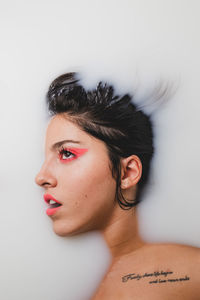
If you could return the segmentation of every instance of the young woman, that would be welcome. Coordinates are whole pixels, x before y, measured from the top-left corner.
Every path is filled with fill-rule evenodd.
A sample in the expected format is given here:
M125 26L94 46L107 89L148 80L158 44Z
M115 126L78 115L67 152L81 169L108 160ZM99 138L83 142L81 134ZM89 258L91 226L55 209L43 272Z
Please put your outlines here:
M108 84L100 82L94 90L86 90L80 83L77 73L67 73L54 80L50 86L47 96L48 106L52 116L46 132L45 161L36 179L37 184L45 189L44 199L48 204L47 215L52 219L54 232L61 236L71 236L93 230L100 230L103 235L112 254L112 262L108 271L92 299L97 300L160 299L165 300L200 300L200 250L194 247L175 244L154 244L146 243L140 236L138 232L137 205L141 200L142 191L148 179L151 160L154 151L152 127L150 118L141 111L133 104L131 96L127 94L121 96L115 95L114 88Z

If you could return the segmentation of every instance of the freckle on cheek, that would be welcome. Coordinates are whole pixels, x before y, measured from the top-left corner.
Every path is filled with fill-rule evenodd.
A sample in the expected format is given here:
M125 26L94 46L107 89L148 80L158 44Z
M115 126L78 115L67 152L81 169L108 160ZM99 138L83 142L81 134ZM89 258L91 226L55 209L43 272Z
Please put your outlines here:
M85 196L86 199L88 197L86 193Z

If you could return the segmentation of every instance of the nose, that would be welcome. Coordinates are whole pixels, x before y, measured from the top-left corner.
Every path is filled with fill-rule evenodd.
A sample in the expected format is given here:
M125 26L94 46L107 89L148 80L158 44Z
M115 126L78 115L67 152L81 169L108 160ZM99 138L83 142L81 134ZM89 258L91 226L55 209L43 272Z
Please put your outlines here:
M38 184L40 186L45 188L50 187L55 187L57 185L57 181L55 177L50 171L44 163L38 174L36 175L35 180L36 184Z

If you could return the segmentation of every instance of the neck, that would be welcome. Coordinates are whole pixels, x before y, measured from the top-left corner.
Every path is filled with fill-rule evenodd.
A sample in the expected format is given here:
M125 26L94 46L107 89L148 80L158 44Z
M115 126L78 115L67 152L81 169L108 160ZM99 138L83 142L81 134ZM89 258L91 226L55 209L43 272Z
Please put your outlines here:
M117 206L114 211L113 214L102 231L105 240L109 248L113 258L113 261L115 261L122 257L132 253L138 249L145 245L145 243L142 239L139 234L138 227L138 218L136 212L136 207L129 210L124 210Z

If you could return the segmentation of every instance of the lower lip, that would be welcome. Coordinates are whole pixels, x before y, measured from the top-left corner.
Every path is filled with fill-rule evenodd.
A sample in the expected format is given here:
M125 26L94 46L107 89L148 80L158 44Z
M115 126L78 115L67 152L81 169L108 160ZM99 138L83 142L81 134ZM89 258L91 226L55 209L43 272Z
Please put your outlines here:
M53 215L54 214L59 210L61 206L54 208L49 208L46 210L46 214L49 216Z

